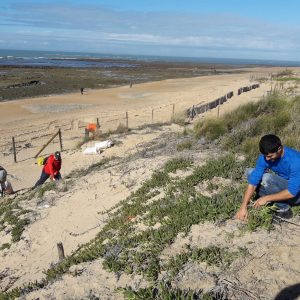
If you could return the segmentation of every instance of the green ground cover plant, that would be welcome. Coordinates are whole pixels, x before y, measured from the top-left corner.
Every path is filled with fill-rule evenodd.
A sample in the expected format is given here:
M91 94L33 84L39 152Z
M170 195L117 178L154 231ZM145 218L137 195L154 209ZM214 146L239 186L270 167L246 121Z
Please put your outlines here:
M169 260L164 267L165 270L168 270L168 274L172 280L182 269L184 265L189 261L204 262L208 264L209 266L212 265L216 266L224 270L224 269L229 267L233 261L237 258L242 254L244 255L247 250L243 249L239 251L231 251L227 248L223 248L215 246L212 246L204 248L195 248L193 249L189 247L187 252L182 253L178 254L174 257Z
M51 182L47 182L42 185L43 186L38 187L36 194L39 198L42 198L44 194L48 191L55 190L57 186L56 182L54 181L49 181Z
M259 228L263 228L269 231L273 228L273 214L272 210L268 207L262 207L259 209L250 209L249 211L247 224L245 225L247 230L253 231L257 230Z
M209 161L207 165L195 169L193 174L182 180L172 180L167 174L179 167L186 168L191 162L184 163L180 160L167 162L162 171L158 171L124 202L110 215L110 219L107 224L94 240L82 247L61 264L46 272L48 279L54 278L58 275L67 271L71 265L101 257L104 259L104 266L110 270L116 272L123 271L129 273L143 273L151 280L155 280L160 272L159 255L166 245L170 245L180 232L188 233L191 226L200 222L209 221L225 220L232 217L239 205L242 194L240 190L231 188L223 191L212 198L206 197L196 192L194 186L202 180L206 180L218 174L230 178L241 177L239 164L233 164L233 156L229 155L216 161ZM161 226L157 229L150 228L141 232L135 232L134 222L128 221L133 217L141 216L142 222L150 224L160 222ZM161 199L148 207L144 205L147 200L158 194L157 189L163 187L166 191L166 195Z
M40 283L30 284L26 287L14 290L7 294L0 294L0 299L11 299L6 295L21 295L40 286L44 286L66 273L72 265L95 260L101 258L106 269L117 273L142 274L149 280L150 287L135 291L130 288L122 290L127 299L214 299L214 295L205 295L200 291L185 291L174 288L168 283L158 281L160 271L167 271L174 277L183 265L190 260L197 261L205 261L209 264L213 264L226 269L239 254L225 249L212 246L206 249L189 249L186 254L171 259L168 265L161 261L160 256L163 250L174 242L179 234L188 235L192 225L207 221L218 224L233 217L240 205L245 187L243 176L245 168L253 165L255 159L258 152L257 144L261 134L269 132L280 134L285 133L284 140L292 142L294 137L300 134L300 118L295 111L300 110L299 98L286 99L274 93L260 102L248 104L240 107L234 112L226 115L216 121L205 121L195 125L194 132L195 136L217 141L215 145L225 150L224 155L215 159L208 160L205 165L195 167L192 161L181 158L172 159L157 171L126 199L122 201L107 212L109 218L105 225L93 240L86 244L82 245L62 262L45 271L46 279ZM264 208L257 210L249 209L249 221L242 229L254 231L260 228L271 230L273 225L273 212L269 209ZM212 180L215 176L231 180L232 184L228 187L210 186L218 192L210 197L201 193L197 187L206 181ZM101 170L112 165L107 161L102 161L84 170L77 170L65 178L71 181L79 176L84 176L91 172ZM185 168L191 170L192 174L181 178L169 175ZM240 160L241 152L245 155L245 160ZM294 215L299 214L299 210L293 209ZM152 202L152 197L160 197ZM139 230L139 225L143 225L143 230Z
M178 144L177 145L176 147L177 151L182 151L186 149L188 149L188 150L192 148L193 142L190 140L186 141L184 141Z
M220 295L219 298L215 297L212 293L205 293L201 290L192 290L190 289L182 290L178 288L174 288L169 281L159 282L157 285L151 285L150 287L137 290L137 291L133 290L131 287L119 289L125 297L125 299L132 300L155 300L170 299L183 300L207 300L222 299Z
M23 197L19 199L3 199L0 203L0 231L6 230L9 225L10 227L11 243L17 242L19 241L24 230L26 225L29 224L29 219L25 216L29 211L22 208L21 202L25 200ZM10 243L6 243L0 246L2 250L10 247Z
M8 293L0 295L4 299L11 299L16 295L20 295L48 284L67 271L72 265L97 259L103 257L103 264L109 271L144 274L149 280L154 282L163 268L160 262L159 257L166 245L170 245L179 233L188 234L191 226L200 222L224 220L231 218L239 206L242 195L242 189L238 188L225 190L211 198L203 196L195 191L195 185L204 180L210 179L214 176L223 176L224 178L241 179L242 174L243 162L236 162L233 155L228 155L216 160L208 161L206 165L194 168L193 174L183 179L172 179L168 174L177 170L191 167L191 162L181 158L172 160L166 163L162 170L158 171L124 202L115 207L115 211L110 213L110 218L108 222L95 238L87 244L83 245L64 261L46 271L47 279L40 283L31 283L25 287L13 290ZM142 223L161 222L161 226L156 230L151 227L143 232L135 232L135 222L130 221L132 216L141 216ZM149 207L144 205L147 201L158 194L160 188L164 188L166 192L164 197ZM206 252L196 254L200 256ZM148 290L141 293L148 293Z

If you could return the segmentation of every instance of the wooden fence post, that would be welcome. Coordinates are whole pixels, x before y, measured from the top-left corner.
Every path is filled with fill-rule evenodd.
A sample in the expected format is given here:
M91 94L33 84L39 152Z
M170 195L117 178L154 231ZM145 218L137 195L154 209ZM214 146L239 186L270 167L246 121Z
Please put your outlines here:
M173 104L172 111L172 119L174 122L175 112L175 104Z
M12 138L13 150L14 158L14 162L17 163L16 152L15 140L13 136Z
M60 127L58 133L59 137L60 147L61 151L63 151L62 136Z
M154 109L152 109L152 125L154 121Z
M65 259L64 250L62 242L58 242L60 243L57 243L57 247L58 251L59 261L61 261Z
M97 118L97 123L96 121L97 127L98 130L100 127L99 118Z
M38 156L50 143L59 133L59 131L53 135L50 139L41 149L34 157L35 158L39 157Z
M193 104L191 115L191 119L193 120L196 115L195 109Z
M129 128L128 125L129 127L128 122L129 124L128 119L128 112L126 112L126 127L128 131Z
M218 105L217 116L219 118L220 105Z

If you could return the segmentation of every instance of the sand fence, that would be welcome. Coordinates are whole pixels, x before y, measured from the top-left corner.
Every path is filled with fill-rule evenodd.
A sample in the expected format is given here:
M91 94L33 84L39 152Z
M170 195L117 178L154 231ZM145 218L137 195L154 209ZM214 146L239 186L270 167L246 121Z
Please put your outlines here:
M219 117L219 106L226 102L234 96L234 92L230 91L217 99L210 102L209 103L201 104L194 105L186 111L187 115L190 119L194 119L197 115L202 114L215 108L218 108L218 113L217 117ZM253 89L259 88L261 86L257 83L251 85L242 87L238 89L237 94L238 96L242 94L243 93L251 91Z

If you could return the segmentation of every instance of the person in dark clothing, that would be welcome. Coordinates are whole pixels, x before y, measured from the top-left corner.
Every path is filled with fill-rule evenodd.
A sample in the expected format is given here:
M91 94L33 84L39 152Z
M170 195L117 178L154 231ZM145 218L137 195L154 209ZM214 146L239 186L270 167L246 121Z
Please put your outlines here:
M80 88L81 95L83 95L84 89L85 88Z
M62 162L61 155L59 151L56 151L55 153L49 156L43 168L41 175L39 179L35 184L33 188L35 188L43 184L50 176L51 181L61 180L61 176L60 171Z

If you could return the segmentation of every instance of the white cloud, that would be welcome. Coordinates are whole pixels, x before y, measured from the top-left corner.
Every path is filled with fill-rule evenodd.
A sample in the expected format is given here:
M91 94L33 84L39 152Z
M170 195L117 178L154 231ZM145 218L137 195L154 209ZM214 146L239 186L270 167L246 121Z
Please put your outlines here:
M129 53L133 50L145 53L150 51L158 54L170 52L174 55L181 55L193 53L216 53L220 56L225 55L241 55L254 53L259 56L265 56L267 52L274 57L287 56L299 57L296 51L300 50L300 28L290 28L270 23L260 20L242 18L238 15L226 14L205 15L192 13L150 13L115 11L99 6L92 6L81 7L74 5L40 4L31 5L29 0L26 4L20 3L14 6L14 10L0 14L0 36L5 43L18 45L18 40L26 40L29 45L41 45L55 47L86 51L100 51L104 49L117 52L118 50Z

